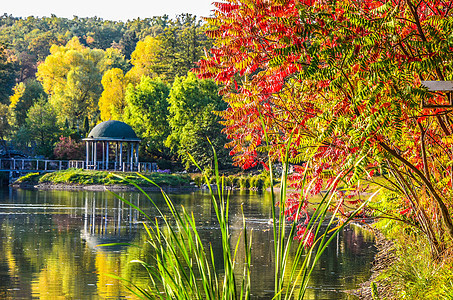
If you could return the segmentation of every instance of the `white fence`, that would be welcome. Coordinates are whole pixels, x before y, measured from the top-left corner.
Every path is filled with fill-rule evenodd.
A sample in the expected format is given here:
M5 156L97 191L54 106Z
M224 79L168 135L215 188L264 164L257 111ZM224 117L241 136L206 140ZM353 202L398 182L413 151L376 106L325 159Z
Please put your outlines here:
M51 160L29 159L19 159L10 158L6 159L0 159L0 171L15 171L13 170L22 171L53 171L64 170L70 168L90 169L99 170L119 171L154 172L158 169L156 163L141 162L135 163L121 163L111 162L107 164L103 162L90 162L74 160Z

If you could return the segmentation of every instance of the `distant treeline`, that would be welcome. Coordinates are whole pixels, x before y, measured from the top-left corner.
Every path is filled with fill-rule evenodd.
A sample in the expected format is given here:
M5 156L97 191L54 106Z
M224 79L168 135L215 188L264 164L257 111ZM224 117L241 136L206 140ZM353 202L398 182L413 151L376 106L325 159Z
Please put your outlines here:
M127 22L110 21L95 17L85 18L74 17L73 19L61 18L54 15L50 17L36 17L20 18L4 14L0 19L0 43L6 46L14 57L16 64L17 72L15 80L24 81L29 78L33 78L38 64L44 61L49 54L51 45L64 45L74 37L78 38L81 44L87 47L105 50L109 48L117 49L124 55L126 60L130 59L138 41L143 40L147 37L159 37L173 53L168 53L168 63L175 63L180 67L167 75L173 78L178 75L185 75L193 64L203 53L203 48L210 48L211 43L204 34L204 23L195 16L188 14L179 15L174 19L170 19L167 15L142 19L138 18Z
M204 34L208 26L195 16L188 14L179 15L174 19L164 16L122 22L110 21L97 18L60 18L55 16L39 18L35 17L18 18L4 14L0 19L0 140L3 144L2 150L12 148L47 157L76 158L84 154L80 142L94 125L106 120L115 119L129 123L143 139L141 153L142 159L182 160L186 167L190 165L187 153L192 153L203 165L209 165L213 158L206 137L218 148L222 149L227 140L220 132L222 127L217 116L211 113L226 108L213 81L199 79L189 72L212 45L212 41ZM221 150L220 161L228 163L226 150Z

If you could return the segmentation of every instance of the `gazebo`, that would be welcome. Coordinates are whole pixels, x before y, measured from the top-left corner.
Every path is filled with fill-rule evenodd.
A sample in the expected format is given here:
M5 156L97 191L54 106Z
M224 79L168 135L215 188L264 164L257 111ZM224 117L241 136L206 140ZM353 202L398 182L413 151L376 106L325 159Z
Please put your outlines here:
M110 120L101 123L95 126L84 140L86 144L86 169L109 170L132 171L139 169L139 162L138 157L140 140L132 128L127 124L120 121ZM114 159L109 161L109 157L113 156L110 150L114 151ZM100 150L102 150L102 154L99 154Z

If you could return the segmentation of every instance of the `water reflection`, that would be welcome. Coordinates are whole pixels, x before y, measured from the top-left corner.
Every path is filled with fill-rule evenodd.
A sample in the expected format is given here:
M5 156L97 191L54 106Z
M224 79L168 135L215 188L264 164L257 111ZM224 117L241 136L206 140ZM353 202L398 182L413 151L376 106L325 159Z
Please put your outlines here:
M146 286L147 280L146 274L140 266L128 263L134 259L150 261L152 253L146 241L146 233L140 224L145 221L136 211L106 192L94 192L2 190L0 196L0 299L119 299L123 298L134 299L133 295L120 283L104 274L116 274L140 285ZM360 283L368 279L370 266L374 252L372 238L359 228L351 227L344 231L328 249L310 282L309 299L348 299L342 290L354 288ZM253 237L252 261L253 269L252 278L254 299L269 299L272 292L274 256L272 243L273 237L271 226L267 222L271 215L271 200L268 194L257 194L243 192L232 195L230 211L231 243L235 244L242 228L241 204L244 208L249 232ZM183 205L188 210L194 212L202 239L212 245L216 254L220 254L221 243L215 214L208 194L200 193L170 195L177 206ZM138 193L121 193L122 197L143 209L152 217L158 215L146 199ZM130 246L96 247L101 244L118 243L141 245L138 247ZM218 271L222 267L221 254L215 258ZM157 203L163 203L162 197L154 193L153 198ZM242 260L243 250L239 249L237 262Z
M134 240L139 218L139 212L130 206L125 207L124 202L118 199L109 199L106 193L94 194L90 195L86 194L84 204L84 216L83 214L84 225L81 234L82 239L85 240L88 246L93 249L103 244L120 243L130 243ZM140 194L129 194L126 200L140 208ZM117 246L115 247L102 247L97 249L110 251L121 247Z

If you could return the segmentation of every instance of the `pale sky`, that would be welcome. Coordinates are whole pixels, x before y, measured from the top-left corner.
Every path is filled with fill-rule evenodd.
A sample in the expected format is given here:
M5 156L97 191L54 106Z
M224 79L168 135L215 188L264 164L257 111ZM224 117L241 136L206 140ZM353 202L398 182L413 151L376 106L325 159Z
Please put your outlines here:
M155 16L161 16L166 14L173 19L177 14L188 13L199 16L209 16L214 7L211 2L221 2L221 0L109 0L33 0L1 0L0 11L2 16L4 13L11 14L16 17L24 17L33 16L37 17L48 16L54 14L59 17L64 17L72 19L74 15L81 17L91 17L96 16L106 20L125 21L135 19L139 17L143 18Z

